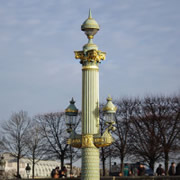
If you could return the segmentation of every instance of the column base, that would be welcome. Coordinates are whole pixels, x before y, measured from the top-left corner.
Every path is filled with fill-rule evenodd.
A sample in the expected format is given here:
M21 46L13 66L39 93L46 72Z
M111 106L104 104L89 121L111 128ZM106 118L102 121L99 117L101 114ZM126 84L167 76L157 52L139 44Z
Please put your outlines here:
M100 175L99 158L99 149L95 147L93 148L83 148L82 151L82 164L81 168L82 166L81 173L81 180L98 180L100 179Z

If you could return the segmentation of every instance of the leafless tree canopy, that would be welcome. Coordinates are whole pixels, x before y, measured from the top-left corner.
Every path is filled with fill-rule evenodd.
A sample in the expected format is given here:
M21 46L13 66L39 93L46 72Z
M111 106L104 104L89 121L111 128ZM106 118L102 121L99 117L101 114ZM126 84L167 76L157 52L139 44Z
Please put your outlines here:
M17 176L19 173L19 160L24 156L27 154L26 141L27 137L27 133L29 129L30 125L30 119L25 111L21 111L17 113L13 113L10 119L4 123L2 127L3 135L3 143L5 150L9 152L14 156L17 158Z
M57 159L60 159L61 161L61 165L63 168L64 164L64 159L67 158L66 155L67 149L68 151L68 146L66 143L68 136L67 132L66 131L65 121L63 117L63 113L56 112L58 113L50 113L36 116L36 119L40 126L41 131L44 141L46 144L47 156Z
M147 163L154 170L154 163L164 159L166 174L168 169L168 163L171 158L172 151L175 155L180 152L180 146L179 148L180 140L180 96L155 96L147 97L140 99L138 98L129 99L131 98L125 98L118 100L115 102L118 109L116 116L116 125L117 129L114 133L115 142L113 144L114 148L112 154L119 158L121 162L121 168L122 170L125 157L129 157L136 162L141 161Z
M46 156L46 145L41 133L40 125L34 120L32 121L31 122L31 126L28 131L27 134L27 138L26 142L27 150L28 151L27 156L32 163L32 178L34 178L35 170L35 166L38 161L42 159Z
M46 155L52 158L59 159L61 162L61 169L64 165L64 160L70 157L70 149L66 142L69 135L66 130L67 128L65 122L64 113L60 113L58 112L56 113L50 113L36 116L36 120L39 124L40 126L41 132L43 139L46 144L47 155L46 153ZM71 151L73 159L75 159L75 160L79 157L79 153L73 148L72 147Z

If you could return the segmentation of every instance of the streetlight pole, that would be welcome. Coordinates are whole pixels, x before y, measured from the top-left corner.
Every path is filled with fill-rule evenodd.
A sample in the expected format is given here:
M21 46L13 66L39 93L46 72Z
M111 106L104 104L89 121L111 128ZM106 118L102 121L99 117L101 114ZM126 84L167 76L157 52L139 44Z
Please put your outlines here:
M77 123L77 121L78 109L76 108L74 99L72 98L71 102L70 100L70 105L66 108L65 112L66 118L66 124L68 129L67 130L68 133L70 133L74 132L74 129ZM72 174L72 148L70 144L70 150L69 148L70 152L70 177Z
M85 20L81 27L81 30L84 31L88 39L88 43L84 45L82 51L75 51L75 58L80 60L80 64L82 64L82 118L81 116L82 122L82 134L80 135L75 133L75 131L72 131L68 142L71 146L83 149L82 150L81 177L82 180L100 180L100 170L99 163L100 165L99 156L99 147L104 147L109 145L114 141L109 131L116 129L113 127L114 121L112 119L109 122L109 118L110 113L112 118L113 115L116 111L116 107L112 103L110 97L107 103L103 110L104 110L105 115L108 120L107 126L108 126L103 135L101 136L99 129L99 65L101 60L105 60L106 53L99 50L98 49L97 45L94 44L92 40L94 36L100 28L97 22L92 18L91 11L89 11L89 16L87 20Z

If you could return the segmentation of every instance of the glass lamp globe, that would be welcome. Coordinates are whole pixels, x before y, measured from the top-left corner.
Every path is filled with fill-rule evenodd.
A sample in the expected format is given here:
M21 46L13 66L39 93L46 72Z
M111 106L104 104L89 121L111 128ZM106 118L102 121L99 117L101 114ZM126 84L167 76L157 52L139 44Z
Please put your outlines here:
M71 128L75 126L77 122L78 109L76 108L74 99L72 98L71 102L70 100L70 104L65 110L66 124L66 125Z
M106 104L103 108L103 112L104 118L106 122L114 122L115 118L115 115L117 108L112 102L112 98L109 96L107 99L107 103Z

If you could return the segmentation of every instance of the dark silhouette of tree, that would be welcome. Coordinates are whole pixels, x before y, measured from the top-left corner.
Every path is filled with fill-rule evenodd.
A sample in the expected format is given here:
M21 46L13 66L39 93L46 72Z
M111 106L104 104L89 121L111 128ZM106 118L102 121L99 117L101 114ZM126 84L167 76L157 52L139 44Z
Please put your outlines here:
M175 151L177 146L180 129L180 104L179 97L174 96L170 97L158 96L153 96L151 97L146 97L142 99L140 104L136 108L136 114L131 119L131 139L133 152L137 158L144 161L148 163L151 168L154 169L154 163L162 157L165 159L165 171L167 175L169 158L170 153Z
M42 139L41 130L39 125L36 121L32 121L31 126L28 131L27 134L27 138L26 143L27 149L28 151L27 156L32 163L32 178L34 178L35 170L35 166L37 162L45 157L47 151L46 150L46 145L43 138Z
M30 121L31 121L27 114L27 112L23 111L19 111L21 112L13 113L10 119L4 123L2 127L3 137L3 145L6 151L10 152L12 156L14 156L17 160L17 177L19 174L19 167L20 159L26 155L27 153L26 143L27 137L27 133L29 129L30 125Z
M116 119L115 117L116 123L116 128L117 128L114 132L115 141L113 144L115 151L113 154L118 157L120 158L121 164L120 171L123 172L124 162L125 157L131 153L130 142L130 130L131 118L134 114L135 106L137 105L138 101L137 99L133 100L129 98L125 98L118 100L116 103L117 108Z
M35 117L37 122L38 122L40 127L42 136L44 141L46 145L46 147L45 147L48 153L48 157L46 158L50 158L59 159L61 163L61 168L63 168L65 159L67 159L71 157L72 155L72 162L77 160L79 158L79 154L75 148L71 148L71 153L70 150L68 143L67 145L67 140L69 136L69 135L66 130L67 128L65 123L64 113L58 112L54 113L49 113L41 115L38 115Z
M162 149L164 155L163 157L165 161L165 173L168 174L168 164L170 157L169 157L171 152L175 152L178 148L180 131L180 97L178 96L174 96L170 97L160 96L162 97L158 97L146 98L146 103L153 117L157 122L158 126L158 130L160 134L160 138Z
M146 98L145 101L141 100L141 101L136 108L136 115L134 115L131 119L131 132L130 130L131 136L131 147L133 151L132 151L134 155L138 160L139 161L143 161L149 164L150 168L154 171L154 165L157 160L159 160L162 154L162 149L160 143L160 134L158 128L156 119L154 118L149 110L148 105L146 102Z
M61 168L63 168L65 158L67 158L68 144L66 144L66 143L68 136L67 132L66 131L65 121L63 117L64 114L62 113L57 112L55 113L49 113L41 115L39 115L35 117L40 126L41 132L43 139L46 144L46 147L45 147L48 152L48 156L52 158L59 159L61 163Z

